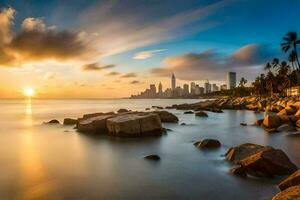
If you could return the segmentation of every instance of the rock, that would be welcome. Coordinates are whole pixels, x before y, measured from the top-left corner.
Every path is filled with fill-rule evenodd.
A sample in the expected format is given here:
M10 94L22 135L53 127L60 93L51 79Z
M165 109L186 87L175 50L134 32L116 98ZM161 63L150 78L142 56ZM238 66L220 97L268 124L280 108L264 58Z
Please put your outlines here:
M195 113L196 116L201 117L208 117L207 113L206 113L202 111Z
M285 132L292 132L296 131L296 128L290 123L286 123L288 124L284 124L277 128L276 130L282 132L280 131Z
M124 113L129 112L129 110L122 108L118 110L117 113Z
M263 119L258 119L260 120L256 120L254 124L258 126L261 126L263 122Z
M186 123L182 123L179 125L184 126L186 125Z
M192 111L185 111L184 114L194 114L194 112Z
M63 122L64 125L76 125L78 121L77 119L67 118L65 118Z
M152 106L152 108L161 109L163 109L163 107L159 106Z
M236 164L239 164L239 162L247 157L252 155L258 152L264 150L262 149L267 148L261 145L254 144L248 143L246 143L241 145L233 147L230 148L225 155L227 160L232 162Z
M91 117L86 119L80 119L77 124L77 129L79 132L92 133L107 133L108 131L106 123L108 119L116 116L115 114L111 115L112 114L109 114L105 115L100 115L95 117Z
M267 177L280 176L287 175L291 174L297 170L297 168L295 164L291 162L284 152L282 150L270 148L268 148L257 153L247 157L239 162L241 166L245 168L248 174L255 176L262 177Z
M243 177L247 177L247 175L246 171L243 167L239 166L235 167L231 169L230 168L230 173L235 174L233 175L237 175Z
M296 185L298 186L294 186L287 189L279 193L272 198L272 200L300 200L300 185Z
M290 122L290 117L287 115L277 115L280 119L281 123L286 123Z
M247 126L247 123L240 123L241 126Z
M196 141L195 143L194 141L194 146L198 146L201 142L202 141Z
M108 115L114 115L115 113L114 112L110 112L104 113L100 112L102 113L92 113L83 115L83 118L81 119L86 119L95 117L99 116Z
M149 155L144 157L146 159L155 161L159 161L160 159L160 157L158 155L154 154L153 155Z
M126 114L107 119L107 123L108 133L113 136L124 137L134 137L155 136L161 136L162 134L162 128L161 121L158 115L153 113L133 113L131 114Z
M178 121L178 117L171 113L167 111L155 111L152 113L158 114L160 118L161 122L172 123L178 123L179 119Z
M218 140L212 139L204 139L206 140L202 140L197 146L198 148L205 149L209 149L218 148L222 145L221 144Z
M145 110L150 110L150 108L145 108Z
M284 190L288 188L296 185L300 185L300 169L298 170L288 177L282 181L279 185L280 190Z
M280 126L281 125L281 121L279 116L275 115L268 115L264 118L263 123L264 127L269 128L276 128Z
M300 119L296 121L296 126L299 127L300 127Z
M54 119L52 120L51 120L47 122L44 123L48 124L59 124L60 122L58 120Z
M223 111L221 109L217 108L212 108L208 110L215 113L223 113Z

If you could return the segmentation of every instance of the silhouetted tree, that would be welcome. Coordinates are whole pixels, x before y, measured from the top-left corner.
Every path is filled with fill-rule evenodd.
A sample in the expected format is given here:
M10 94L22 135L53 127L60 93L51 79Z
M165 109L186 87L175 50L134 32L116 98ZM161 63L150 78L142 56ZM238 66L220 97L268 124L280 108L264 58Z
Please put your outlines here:
M300 44L300 40L298 39L297 34L296 32L288 32L283 38L283 42L281 43L281 47L284 53L295 51L294 52L298 66L297 70L298 69L300 68L300 63L298 57L297 49L297 45Z

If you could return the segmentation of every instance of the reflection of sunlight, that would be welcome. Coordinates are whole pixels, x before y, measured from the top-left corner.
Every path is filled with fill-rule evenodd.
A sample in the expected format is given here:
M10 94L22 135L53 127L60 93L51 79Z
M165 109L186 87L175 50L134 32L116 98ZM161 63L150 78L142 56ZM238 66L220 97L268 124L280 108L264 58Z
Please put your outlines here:
M38 148L36 145L38 143L36 143L34 134L30 131L30 132L25 133L22 138L22 143L23 143L20 154L21 158L21 175L22 173L21 179L22 195L21 199L27 199L36 198L48 191L50 187L51 186L42 182L45 178L45 175L41 161Z
M31 99L27 99L25 107L25 115L26 113L25 120L25 124L29 126L32 125L32 103Z

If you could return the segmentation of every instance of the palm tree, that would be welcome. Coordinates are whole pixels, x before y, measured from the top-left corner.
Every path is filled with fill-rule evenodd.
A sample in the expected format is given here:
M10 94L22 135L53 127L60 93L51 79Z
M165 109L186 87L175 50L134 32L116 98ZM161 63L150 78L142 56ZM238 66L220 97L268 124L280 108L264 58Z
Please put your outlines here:
M268 71L266 70L270 71L272 67L273 66L269 63L271 62L269 62L265 65L264 70Z
M292 50L290 54L289 53L288 61L291 63L294 70L297 69L297 65L295 68L295 62L297 62L297 58L296 54L294 50Z
M298 58L297 49L297 45L300 44L300 40L298 39L297 34L296 32L288 32L283 38L283 42L281 43L281 47L283 51L284 52L286 53L290 51L290 50L295 52L295 54L298 66L298 70L300 67L300 63Z
M274 58L272 62L272 66L275 70L276 69L279 67L280 61L278 58Z
M244 87L244 86L247 82L247 80L243 77L242 77L239 84L240 87Z

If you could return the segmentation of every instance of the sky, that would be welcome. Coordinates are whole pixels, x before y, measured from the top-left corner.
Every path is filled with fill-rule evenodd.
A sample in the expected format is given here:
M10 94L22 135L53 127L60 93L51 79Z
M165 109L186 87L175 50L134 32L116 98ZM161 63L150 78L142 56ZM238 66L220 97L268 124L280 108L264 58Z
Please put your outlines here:
M284 35L291 30L300 33L300 0L294 0L148 0L26 0L0 0L0 98L19 98L24 96L23 92L25 88L33 88L36 93L35 98L113 98L126 97L144 90L152 83L157 84L161 81L164 89L170 86L170 74L175 73L179 85L193 81L201 85L206 79L213 83L221 84L225 83L227 71L236 71L238 78L244 77L250 82L263 71L263 65L275 57L285 60L287 56L281 52L280 44Z

